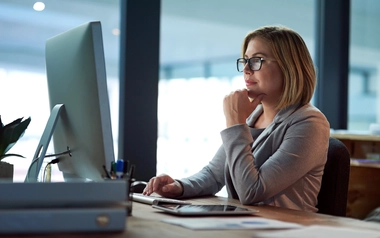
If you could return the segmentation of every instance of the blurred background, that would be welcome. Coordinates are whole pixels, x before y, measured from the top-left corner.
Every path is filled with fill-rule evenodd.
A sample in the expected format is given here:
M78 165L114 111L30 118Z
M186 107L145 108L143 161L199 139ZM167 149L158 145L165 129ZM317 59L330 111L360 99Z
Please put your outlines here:
M222 104L223 96L233 90L244 87L242 75L236 71L235 61L240 55L241 43L247 32L264 25L285 25L297 31L304 39L314 60L316 39L316 0L233 0L161 0L160 59L160 72L158 110L157 173L167 173L179 178L193 174L208 163L221 143L220 132L225 126ZM41 2L26 0L0 0L0 113L3 123L8 123L19 117L31 117L32 120L23 138L12 148L12 152L24 155L27 158L8 158L7 161L15 165L15 181L23 181L27 170L50 114L46 82L45 61L45 43L47 39L91 20L99 20L102 24L104 46L115 150L117 152L119 96L119 54L120 0L48 0ZM380 0L351 0L350 25L348 130L362 132L368 131L370 123L380 123L380 39ZM53 172L54 177L60 174Z

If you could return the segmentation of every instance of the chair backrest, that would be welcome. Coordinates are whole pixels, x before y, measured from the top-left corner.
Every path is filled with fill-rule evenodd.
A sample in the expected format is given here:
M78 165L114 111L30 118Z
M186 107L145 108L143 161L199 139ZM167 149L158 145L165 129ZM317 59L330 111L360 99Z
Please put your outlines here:
M326 164L324 170L321 187L318 197L318 213L340 216L346 216L348 188L350 169L350 154L346 146L339 140L330 136L329 145Z

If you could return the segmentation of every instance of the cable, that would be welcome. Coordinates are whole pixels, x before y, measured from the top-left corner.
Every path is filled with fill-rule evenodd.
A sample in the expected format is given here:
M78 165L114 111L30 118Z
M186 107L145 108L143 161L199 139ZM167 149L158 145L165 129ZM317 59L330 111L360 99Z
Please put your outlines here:
M72 155L69 147L67 145L67 150L63 152L54 154L45 155L44 159L45 158L52 157L56 157L62 155L69 154L70 158Z
M67 146L67 150L63 152L57 153L55 154L45 155L44 158L58 156L62 155L69 154L70 158L72 156L71 151L69 146ZM36 157L31 163L31 164L28 169L27 174L27 180L29 180L29 176L28 176L30 173L30 171L34 164L38 161L40 157ZM59 162L59 158L55 159L50 162L48 163L50 163L55 160L56 160L58 161L52 164L54 164ZM45 168L46 170L46 167Z
M60 160L60 158L55 158L57 159L54 159L47 163L44 169L43 174L42 181L45 182L45 174L47 169L49 165L58 163Z
M138 185L145 185L145 187L148 183L144 181L135 181L131 183L131 186L134 187Z

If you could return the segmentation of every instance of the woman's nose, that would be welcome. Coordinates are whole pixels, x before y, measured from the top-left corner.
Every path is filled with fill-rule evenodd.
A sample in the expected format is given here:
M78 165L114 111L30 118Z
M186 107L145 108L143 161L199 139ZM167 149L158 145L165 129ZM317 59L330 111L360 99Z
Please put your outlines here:
M244 67L243 72L246 74L251 74L254 72L250 69L249 64L250 63L246 63Z

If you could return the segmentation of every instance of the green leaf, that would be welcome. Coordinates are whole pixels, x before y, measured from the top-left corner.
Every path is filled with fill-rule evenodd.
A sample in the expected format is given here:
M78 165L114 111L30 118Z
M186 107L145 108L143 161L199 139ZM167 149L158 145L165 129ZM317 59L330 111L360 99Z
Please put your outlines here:
M26 129L30 123L31 119L30 117L23 121L21 120L24 118L19 118L8 124L4 126L3 125L1 121L1 116L0 118L0 122L1 126L0 133L0 156L5 155L7 151L9 151L15 144L23 135L24 134ZM1 156L0 159L2 158Z
M17 157L26 158L24 156L17 154L4 154L6 155L2 155L0 156L0 160L1 160L7 157L14 156L12 157Z

